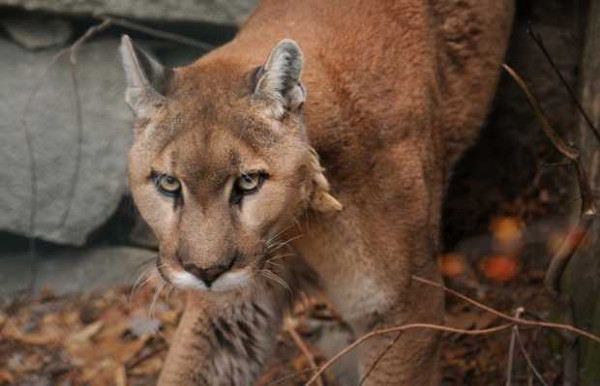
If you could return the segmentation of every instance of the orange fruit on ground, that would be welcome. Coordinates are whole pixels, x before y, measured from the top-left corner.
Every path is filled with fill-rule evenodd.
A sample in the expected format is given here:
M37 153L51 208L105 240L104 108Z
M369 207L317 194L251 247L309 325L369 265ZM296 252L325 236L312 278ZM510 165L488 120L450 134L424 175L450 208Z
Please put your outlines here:
M479 268L483 275L489 279L498 282L506 282L512 280L517 274L519 270L519 265L516 260L516 259L509 256L498 255L486 258L480 263Z
M460 275L464 273L465 269L465 263L464 258L462 255L455 253L449 253L443 255L439 257L439 265L442 275L449 277L455 277Z

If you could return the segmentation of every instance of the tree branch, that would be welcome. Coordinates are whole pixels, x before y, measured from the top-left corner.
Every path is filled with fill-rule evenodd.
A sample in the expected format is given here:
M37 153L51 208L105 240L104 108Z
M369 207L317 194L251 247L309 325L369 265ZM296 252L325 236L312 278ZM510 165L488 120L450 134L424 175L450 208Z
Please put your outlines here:
M538 100L533 96L525 82L510 66L503 64L502 66L515 81L524 93L537 118L540 122L545 133L556 149L572 163L576 170L581 199L581 209L577 225L570 230L559 249L551 259L545 278L545 285L549 292L555 296L560 296L560 280L568 263L587 234L592 223L597 215L597 209L594 199L593 192L586 171L581 162L579 151L573 146L566 143L552 127L544 113Z

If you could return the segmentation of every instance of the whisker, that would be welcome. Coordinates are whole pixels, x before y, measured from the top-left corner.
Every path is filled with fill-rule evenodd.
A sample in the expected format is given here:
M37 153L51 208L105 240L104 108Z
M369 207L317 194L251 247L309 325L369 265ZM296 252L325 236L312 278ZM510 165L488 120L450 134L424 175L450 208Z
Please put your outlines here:
M277 283L287 290L291 298L292 294L291 288L285 280L273 272L268 270L261 270L260 272L262 273L264 277L269 279L276 283Z
M270 240L268 241L272 241L274 240L279 236L288 230L292 228L295 224L293 223L280 230L268 239Z
M153 277L154 273L154 269L151 267L142 272L134 284L130 292L128 299L128 303L131 304L134 298L141 289L150 282Z
M160 286L156 287L152 302L149 308L149 318L154 319L155 312L154 314L156 304L161 292L167 284L167 282L163 280Z
M288 253L286 254L278 254L273 256L268 259L267 258L267 262L272 262L278 260L280 260L287 257L296 256L296 254L294 253Z
M274 248L270 249L270 253L271 252L275 251L281 248L290 244L291 242L296 240L304 236L305 235L302 234L292 237L284 242L279 243L274 246Z
M271 260L267 260L266 264L270 264L278 268L283 270L284 268L281 264L275 263L275 262Z

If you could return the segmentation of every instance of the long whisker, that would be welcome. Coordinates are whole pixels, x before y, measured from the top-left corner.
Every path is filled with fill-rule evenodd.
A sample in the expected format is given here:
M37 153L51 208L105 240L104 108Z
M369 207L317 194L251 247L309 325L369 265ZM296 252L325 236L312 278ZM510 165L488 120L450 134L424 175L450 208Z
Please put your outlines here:
M275 244L274 247L269 249L270 252L273 252L281 248L290 244L291 242L296 240L304 236L305 235L301 234L296 236L295 236L283 242Z
M282 270L285 268L282 265L271 260L267 260L266 263L267 264L269 264L278 268Z
M130 292L128 299L128 303L131 304L134 298L141 289L150 282L153 277L154 273L154 269L151 267L142 272L134 284Z
M272 262L278 260L280 260L287 257L296 256L296 254L294 253L288 253L286 254L278 254L273 256L268 259L267 258L267 262Z
M167 284L167 282L163 280L160 286L156 287L152 302L149 308L149 318L154 319L155 312L155 307L160 294Z
M273 272L268 270L261 270L260 272L262 273L264 277L271 280L280 285L285 289L287 290L290 296L292 296L292 292L290 287L285 280Z

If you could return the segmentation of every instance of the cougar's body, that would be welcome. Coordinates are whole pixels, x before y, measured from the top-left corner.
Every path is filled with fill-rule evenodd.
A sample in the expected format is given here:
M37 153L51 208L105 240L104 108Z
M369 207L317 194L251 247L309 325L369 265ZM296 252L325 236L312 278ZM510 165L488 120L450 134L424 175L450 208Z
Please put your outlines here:
M330 300L358 336L375 329L408 323L443 323L443 297L440 292L411 280L412 275L440 281L435 258L439 250L441 206L451 167L464 150L475 141L493 97L510 30L513 9L511 1L430 1L416 0L372 1L263 0L233 41L189 65L169 72L124 43L124 58L129 80L128 100L136 115L136 138L130 158L130 178L135 200L161 242L161 267L166 280L187 290L188 304L161 377L160 384L247 385L255 381L273 349L274 340L287 302L287 290L257 272L271 270L295 289L297 261L307 265ZM439 382L437 367L438 333L426 330L406 331L367 378L368 385L430 385ZM178 180L181 203L153 205L156 196L147 180L157 170ZM391 337L377 337L358 347L358 372L364 376ZM277 259L278 268L267 266L278 248L291 256ZM237 206L239 175L256 176L241 183L243 201ZM184 116L183 127L173 129L168 122ZM260 191L243 189L260 181ZM220 270L216 280L212 281L216 267Z

